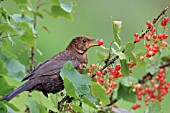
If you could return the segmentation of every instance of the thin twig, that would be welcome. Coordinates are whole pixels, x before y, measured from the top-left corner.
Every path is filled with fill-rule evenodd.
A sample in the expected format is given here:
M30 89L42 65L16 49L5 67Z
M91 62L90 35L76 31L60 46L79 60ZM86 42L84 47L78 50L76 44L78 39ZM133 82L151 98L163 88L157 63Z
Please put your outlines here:
M31 72L34 68L35 60L34 55L35 57L35 47L31 47L31 55L29 59L30 59L30 70ZM36 29L37 23L37 15L34 15L34 29ZM38 0L36 8L36 11L38 11L41 4L40 5L41 0Z

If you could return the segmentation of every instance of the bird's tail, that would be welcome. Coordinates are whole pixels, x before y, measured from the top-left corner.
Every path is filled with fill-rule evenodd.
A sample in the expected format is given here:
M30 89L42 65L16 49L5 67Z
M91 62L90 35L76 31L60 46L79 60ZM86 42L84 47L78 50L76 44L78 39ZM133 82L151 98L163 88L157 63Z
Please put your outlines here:
M37 83L28 81L29 82L27 82L13 91L11 92L7 95L2 98L1 101L5 100L9 101L10 100L19 94L24 91L29 91L30 90L37 85Z

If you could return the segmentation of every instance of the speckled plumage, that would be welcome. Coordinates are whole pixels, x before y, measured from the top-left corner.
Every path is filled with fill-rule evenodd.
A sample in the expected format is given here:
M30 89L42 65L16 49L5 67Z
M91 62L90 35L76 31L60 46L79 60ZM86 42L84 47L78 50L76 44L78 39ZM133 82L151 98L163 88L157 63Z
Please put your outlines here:
M20 93L24 91L28 91L37 90L42 91L45 96L48 96L48 93L55 93L60 91L64 89L63 81L62 80L59 74L60 74L60 71L65 63L68 61L71 61L73 66L80 72L82 71L82 69L86 67L88 61L87 58L87 51L90 47L94 46L98 46L98 44L91 44L94 40L96 40L86 36L81 36L73 39L67 47L66 50L65 50L54 56L37 66L34 70L29 73L29 75L24 78L23 79L22 81L28 80L27 82L4 97L0 100L10 100L16 96Z

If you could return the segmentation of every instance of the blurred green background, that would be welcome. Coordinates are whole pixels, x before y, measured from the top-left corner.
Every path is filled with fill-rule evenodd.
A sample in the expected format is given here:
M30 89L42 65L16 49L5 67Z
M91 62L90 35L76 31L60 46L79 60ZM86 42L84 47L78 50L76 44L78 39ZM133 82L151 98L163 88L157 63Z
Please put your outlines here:
M122 29L120 35L122 39L123 44L133 40L133 34L137 32L141 32L145 26L145 22L149 20L152 21L154 17L156 17L168 3L168 0L73 0L77 3L74 9L73 20L68 20L62 17L55 20L48 16L44 16L44 19L38 18L38 22L37 31L38 35L37 44L37 48L44 54L41 56L37 52L35 56L37 63L36 61L36 66L40 62L42 62L47 59L61 51L65 49L68 44L75 36L84 35L97 38L102 38L105 42L105 46L109 47L110 43L113 39L111 17L115 20L123 21ZM17 55L19 60L27 67L28 61L29 51L23 49L24 47L20 40L16 38L12 38L16 43L14 47L7 48ZM27 92L20 94L20 100L15 98L10 102L15 103L16 106L22 109L21 113L25 108L25 103L27 96ZM7 0L3 4L8 10L11 13L9 14L18 13L19 10L17 5L11 0ZM100 47L90 49L88 53L89 59L89 63L96 63L99 59L97 55L96 49ZM162 108L165 113L169 113L170 98L168 98L170 95L169 93L162 102ZM133 104L123 101L119 101L117 104L119 108L130 109ZM146 72L141 68L135 68L134 75L140 78ZM143 113L146 106L142 102L142 108L135 111L135 113ZM49 33L42 29L42 26L46 26L49 29L50 33ZM42 11L48 7L49 9L48 5L39 9ZM19 85L22 83L16 82L17 83L12 85ZM60 2L66 2L70 0L65 0ZM34 1L36 5L36 0L34 0ZM168 11L169 16L170 11ZM140 46L141 48L144 46ZM170 76L168 79L170 80ZM12 78L9 80L13 80ZM169 30L168 31L170 34Z

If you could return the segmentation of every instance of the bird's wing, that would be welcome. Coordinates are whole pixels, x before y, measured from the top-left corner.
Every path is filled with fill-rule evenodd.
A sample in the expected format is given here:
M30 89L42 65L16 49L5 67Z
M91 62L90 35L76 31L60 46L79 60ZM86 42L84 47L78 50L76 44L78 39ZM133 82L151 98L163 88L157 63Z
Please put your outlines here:
M71 54L66 54L61 56L59 55L57 55L46 61L40 64L32 71L30 73L28 76L24 77L22 81L24 81L28 79L32 79L40 76L48 76L52 75L59 74L60 71L64 65L67 61L71 61L73 66L77 69L80 64L80 62L75 59L72 59L74 58L69 55Z

